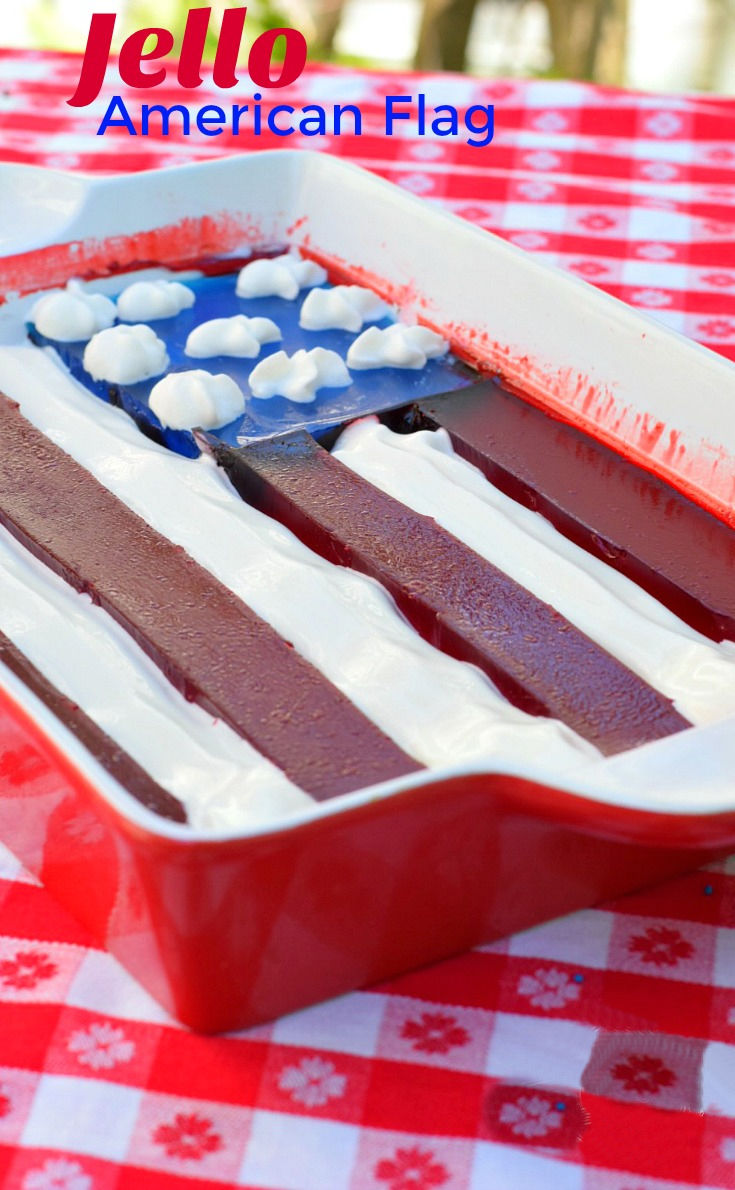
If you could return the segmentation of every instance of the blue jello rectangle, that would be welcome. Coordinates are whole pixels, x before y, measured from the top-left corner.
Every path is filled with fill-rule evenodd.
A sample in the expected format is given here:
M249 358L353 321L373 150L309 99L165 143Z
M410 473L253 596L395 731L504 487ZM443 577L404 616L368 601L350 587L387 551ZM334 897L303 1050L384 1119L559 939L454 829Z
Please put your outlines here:
M212 373L225 372L239 385L246 397L245 414L213 434L232 446L302 428L317 432L329 429L355 417L387 410L432 395L462 387L475 379L473 372L450 355L428 361L422 369L386 367L353 372L350 387L321 389L308 405L283 398L253 399L247 379L259 361L281 349L291 356L295 351L320 346L336 352L344 359L357 334L342 330L309 331L299 326L299 314L306 289L295 300L273 297L241 298L235 293L236 272L185 281L197 296L194 305L171 318L157 320L149 324L165 343L170 360L169 373L201 368ZM29 326L31 338L41 345L54 347L74 376L96 395L125 409L145 433L179 453L193 457L199 453L192 432L165 428L148 406L149 394L161 376L131 385L94 381L82 365L86 342L63 343L48 339ZM282 341L264 344L257 358L214 356L203 359L187 356L184 350L188 334L204 321L240 314L271 318L282 332ZM387 327L392 320L386 317L375 326Z

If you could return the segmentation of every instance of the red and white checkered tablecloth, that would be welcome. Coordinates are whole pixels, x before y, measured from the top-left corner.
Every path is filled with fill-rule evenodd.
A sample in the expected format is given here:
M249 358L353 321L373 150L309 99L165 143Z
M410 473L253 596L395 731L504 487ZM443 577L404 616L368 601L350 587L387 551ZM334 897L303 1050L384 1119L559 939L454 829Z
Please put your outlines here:
M0 849L0 1184L13 1190L154 1190L232 1186L294 1190L722 1190L735 1187L735 860L551 924L386 984L226 1039L197 1037L179 1027ZM362 137L290 138L288 144L346 156L606 289L735 360L735 99L640 95L566 82L483 81L457 76L393 75L312 67L282 99L286 102L357 103L365 116ZM87 170L134 170L284 144L268 136L132 138L123 130L94 135L111 94L169 104L182 100L174 87L141 97L110 80L91 110L66 107L81 68L75 56L0 51L0 159ZM496 138L483 149L405 134L387 139L381 125L385 95L420 91L433 103L495 103ZM202 89L195 102L222 102L219 93Z

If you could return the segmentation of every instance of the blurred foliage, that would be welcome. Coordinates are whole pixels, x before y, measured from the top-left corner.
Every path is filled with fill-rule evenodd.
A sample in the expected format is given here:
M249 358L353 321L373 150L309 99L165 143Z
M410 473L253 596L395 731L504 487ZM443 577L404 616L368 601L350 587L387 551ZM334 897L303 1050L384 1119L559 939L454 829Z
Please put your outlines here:
M81 49L85 46L89 26L86 15L79 23L70 22L68 9L61 0L29 0L26 9L26 22L33 44L40 48ZM128 0L111 6L119 12L113 47L117 48L133 30L145 27L166 27L172 31L178 46L183 33L189 8L196 6L188 0ZM248 6L242 46L245 52L259 34L269 28L297 24L287 6L275 0L251 0ZM226 8L242 6L239 0L211 0L212 13L205 51L205 58L210 59L214 56L222 13ZM109 6L100 4L94 10L111 11Z
M249 0L241 56L243 66L253 40L268 27L295 26L305 32L311 61L331 60L350 65L403 68L411 63L422 69L470 69L485 73L592 79L598 82L630 84L630 60L635 59L633 86L730 90L735 84L735 0L406 0L396 7L396 22L388 4L373 0ZM131 31L147 26L167 26L180 42L189 8L204 4L207 0L19 0L5 0L0 40L6 27L12 44L81 51L86 43L91 12L115 10L118 16L112 50L116 51ZM210 0L213 11L204 57L213 58L222 14L227 8L242 7L242 0ZM677 41L669 54L665 37L668 15L676 10ZM646 54L640 51L642 26L646 31ZM674 62L667 78L666 56ZM412 6L416 21L412 41Z
M126 7L124 29L121 39L130 31L147 26L163 25L172 31L178 45L184 30L188 9L194 5L182 0L129 0ZM273 0L253 0L248 4L243 39L244 53L260 33L267 29L293 24L284 7ZM205 59L212 59L216 51L222 12L227 8L242 6L238 0L225 3L212 2L212 12L205 49Z

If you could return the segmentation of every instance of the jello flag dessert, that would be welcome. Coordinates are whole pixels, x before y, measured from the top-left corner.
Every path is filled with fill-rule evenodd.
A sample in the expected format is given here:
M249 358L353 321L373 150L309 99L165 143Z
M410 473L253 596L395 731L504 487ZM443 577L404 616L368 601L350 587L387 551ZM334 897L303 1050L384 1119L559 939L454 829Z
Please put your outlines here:
M313 550L376 578L388 589L405 615L425 637L455 657L478 664L509 700L528 712L556 717L608 755L673 733L691 726L666 698L588 638L560 614L428 518L399 503L345 467L303 431L284 438L234 449L210 439L210 448L244 498L291 527Z

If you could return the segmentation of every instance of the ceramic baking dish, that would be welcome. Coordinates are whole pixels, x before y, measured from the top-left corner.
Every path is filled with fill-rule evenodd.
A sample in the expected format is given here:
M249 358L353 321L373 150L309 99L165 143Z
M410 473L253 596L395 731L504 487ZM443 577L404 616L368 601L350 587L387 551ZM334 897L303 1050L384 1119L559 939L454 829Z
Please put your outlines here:
M682 871L735 848L735 733L732 721L694 730L590 766L564 790L545 785L543 757L532 757L512 772L476 765L404 778L318 805L265 827L212 837L156 817L128 797L31 693L5 670L0 672L0 838L181 1022L206 1032L242 1028ZM212 258L241 257L253 246L292 244L372 287L448 335L459 353L652 470L731 524L735 515L735 368L592 288L355 167L317 154L276 152L124 177L90 178L27 167L0 166L0 347L17 333L19 297L79 277L101 277L147 265L190 267Z

